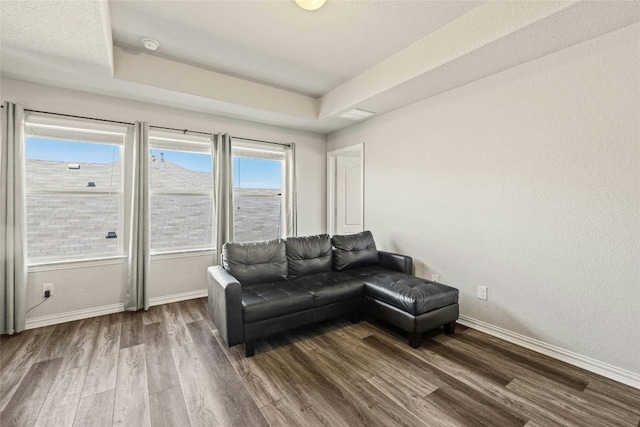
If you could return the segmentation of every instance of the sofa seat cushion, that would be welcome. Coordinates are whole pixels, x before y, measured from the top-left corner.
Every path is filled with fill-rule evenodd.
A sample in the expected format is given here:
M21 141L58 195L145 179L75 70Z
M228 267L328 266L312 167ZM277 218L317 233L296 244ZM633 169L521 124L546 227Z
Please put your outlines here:
M378 266L372 266L344 272L365 282L365 295L389 304L416 316L443 307L453 304L458 303L458 290L449 286L430 281L403 273L387 270Z
M312 294L314 298L314 307L324 306L333 303L347 300L353 298L362 298L364 293L364 283L360 280L344 274L336 272L324 272L304 276L291 280L297 289L304 290Z
M289 281L278 281L276 282L269 282L242 287L242 305L243 309L244 323L252 323L310 309L314 307L314 295L305 289L299 287Z

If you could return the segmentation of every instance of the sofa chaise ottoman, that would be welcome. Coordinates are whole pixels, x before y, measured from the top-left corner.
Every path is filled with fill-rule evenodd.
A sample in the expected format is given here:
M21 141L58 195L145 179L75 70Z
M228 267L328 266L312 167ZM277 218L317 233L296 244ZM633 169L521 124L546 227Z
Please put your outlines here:
M349 314L355 320L364 311L407 331L410 344L414 347L420 346L422 332L444 325L445 333L453 333L458 313L458 290L448 286L412 276L412 261L410 257L377 250L371 233L366 231L355 235L334 236L322 235L249 243L228 243L223 246L223 265L208 268L209 286L208 311L222 338L229 347L244 343L247 357L254 355L256 340L294 328Z

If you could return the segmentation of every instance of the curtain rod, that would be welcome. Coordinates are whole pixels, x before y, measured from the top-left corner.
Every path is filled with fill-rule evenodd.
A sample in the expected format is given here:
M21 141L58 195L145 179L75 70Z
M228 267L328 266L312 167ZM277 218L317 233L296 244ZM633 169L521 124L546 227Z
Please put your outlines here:
M51 112L39 110L27 109L25 107L24 111L65 117L90 120L127 125L134 125L134 123L112 120L89 117L67 114ZM209 132L194 131L186 129L182 129L150 125L148 127L152 128L182 132L186 134L187 132L197 134L212 136L213 134ZM281 143L269 141L247 138L236 136L231 136L232 139L237 139L254 142L291 147L291 144L287 143ZM4 108L4 104L0 107Z
M150 128L152 128L182 132L183 134L190 133L212 136L213 134L211 133L198 131L194 131L186 129L181 129L169 127L163 127L159 126L149 125ZM235 136L231 136L232 139L238 139L246 141L256 142L289 147L291 146L291 144L274 142L255 139L246 138Z
M74 115L44 111L28 109L25 108L24 111L45 114L54 115L58 116L74 118L90 120L119 124L128 125L134 125L134 123L125 122L105 119L95 118L83 116Z
M254 139L246 138L235 136L231 136L232 139L238 139L246 141L256 142L270 144L283 146L287 147L291 147L291 143L282 143L267 141Z
M186 129L181 129L169 127L165 127L152 125L149 125L149 128L152 128L165 130L169 130L181 132L184 134L189 133L199 134L204 135L211 136L214 135L210 132L208 132L194 131Z

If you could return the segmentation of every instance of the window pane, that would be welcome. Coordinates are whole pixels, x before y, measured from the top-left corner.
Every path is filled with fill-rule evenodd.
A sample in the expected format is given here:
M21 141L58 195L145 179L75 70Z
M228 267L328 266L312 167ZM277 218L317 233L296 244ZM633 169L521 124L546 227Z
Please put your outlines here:
M55 139L28 137L26 141L26 181L28 191L44 191L53 190L74 191L91 190L110 191L115 192L119 191L121 170L120 163L120 146L113 144L102 144L59 140Z
M242 242L268 240L282 237L282 217L284 213L281 194L282 182L282 174L283 160L260 159L243 157L234 157L233 171L234 189L234 241Z
M206 192L208 193L212 191L212 174L211 155L209 154L180 151L161 149L150 149L150 188L152 192L177 193L191 193Z
M195 248L209 248L213 247L212 206L212 197L176 196L151 196L151 248L155 251L162 251Z
M282 187L282 160L270 160L240 157L234 157L233 162L233 176L234 188L272 189L280 190Z
M239 242L243 242L269 240L282 237L282 197L274 194L274 190L239 189L234 190L234 241Z
M119 240L123 237L118 235L119 211L119 196L77 195L27 195L27 248L29 260L86 258L109 255L115 255L119 253ZM106 238L108 231L114 231L118 237L110 239Z
M151 148L150 153L150 188L152 193L151 202L151 247L153 251L165 251L213 247L212 206L212 167L210 154L157 148ZM187 193L197 193L201 196L191 196Z

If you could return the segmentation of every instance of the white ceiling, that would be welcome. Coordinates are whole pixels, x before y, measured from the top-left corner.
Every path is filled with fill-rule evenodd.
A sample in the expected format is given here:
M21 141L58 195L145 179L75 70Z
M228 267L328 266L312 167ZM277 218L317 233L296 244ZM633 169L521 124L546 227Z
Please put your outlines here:
M160 43L159 56L273 86L314 97L322 95L479 5L480 1L429 2L425 1L328 1L325 6L314 12L304 11L292 1L143 2L123 1L111 1L110 6L114 45L144 52L140 40L144 37L152 37Z
M381 114L569 46L640 21L640 1L490 1L350 1L330 0L316 12L303 11L291 0L265 1L5 1L0 1L0 72L6 77L156 103L169 103L176 107L326 133L354 124L338 115L357 106ZM140 40L145 36L158 40L161 49L152 54L143 50Z

